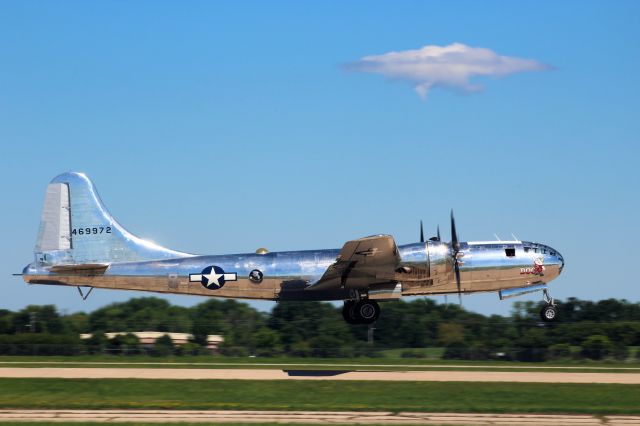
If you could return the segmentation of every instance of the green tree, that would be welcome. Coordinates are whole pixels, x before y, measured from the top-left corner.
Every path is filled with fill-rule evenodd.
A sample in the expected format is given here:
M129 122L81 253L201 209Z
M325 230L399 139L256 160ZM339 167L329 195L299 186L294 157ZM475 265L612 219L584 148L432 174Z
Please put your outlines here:
M183 356L190 356L203 354L210 354L210 352L204 348L197 344L192 342L189 342L175 347L174 352L176 355Z
M612 345L608 337L603 335L593 335L590 336L582 342L582 348L581 353L584 357L596 360L602 359L606 357L610 354L612 349Z
M75 355L81 353L82 345L77 336L67 335L56 335L44 333L18 333L11 335L0 335L0 354L7 355Z
M443 323L438 324L438 341L440 345L447 346L452 343L464 341L464 328L462 324L452 323Z
M264 356L269 357L278 355L282 353L282 346L280 340L280 336L277 332L266 327L262 327L256 331L254 340L255 344L254 354L258 356Z
M152 354L159 356L168 356L174 354L175 347L173 341L169 335L165 334L155 340Z
M389 348L421 348L438 345L438 326L447 315L448 322L455 322L462 311L456 306L451 306L450 310L446 311L432 300L428 299L420 299L411 302L397 301L384 302L380 317L376 324L375 338L378 346ZM360 326L354 330L360 340L366 340L367 326Z
M182 332L189 332L192 327L190 309L171 305L166 300L154 297L133 298L126 302L110 304L93 312L89 315L89 326L91 331L115 332L130 331L134 332L143 331Z
M611 354L613 358L619 361L626 361L629 356L630 352L629 347L619 343L614 345L613 345L612 349Z
M14 334L13 319L13 314L10 310L0 309L0 334Z
M66 331L63 322L54 305L44 305L40 306L34 305L30 305L13 315L13 328L16 333L29 332L55 334L64 334Z
M195 340L190 348L175 348L175 354L205 352L208 334L221 334L225 339L219 350L224 355L248 355L271 356L281 354L303 356L376 356L384 348L402 348L407 355L414 354L410 349L445 345L444 357L471 359L495 358L497 353L505 353L500 359L538 360L568 357L572 346L585 346L580 355L597 359L609 356L623 361L629 357L629 347L640 346L640 303L611 299L594 302L572 298L558 302L560 322L540 327L539 311L544 302L516 302L511 316L486 316L470 312L455 304L442 305L428 299L383 302L381 315L375 325L374 344L367 344L369 326L345 324L340 313L341 306L316 302L279 302L270 313L259 312L244 303L231 300L209 300L190 308L173 306L161 298L145 297L105 306L91 313L59 314L53 305L29 306L15 313L8 310L0 310L0 336L8 336L2 349L6 353L75 353L79 351L100 352L107 346L112 351L129 353L138 351L138 343L119 337L108 343L102 332L142 331L191 332ZM58 345L55 340L73 342L78 333L93 332L94 338L77 347ZM13 341L9 336L18 335Z
M481 342L478 342L474 344L469 348L468 359L475 360L486 360L492 358L494 355L490 349L486 345Z
M459 360L468 359L469 350L469 346L464 342L453 342L446 346L446 347L442 357L444 359L452 359Z
M350 352L350 347L354 339L349 327L344 321L338 309L327 303L311 302L280 302L274 308L268 321L268 327L278 333L285 353L293 354L294 350L298 353L304 348L310 348L312 356L334 356L338 353Z
M571 346L566 343L560 343L549 346L548 354L551 359L567 359L571 358L572 353Z
M265 315L261 313L244 303L233 300L222 300L211 299L194 307L191 311L192 324L192 332L195 342L205 347L207 343L207 335L212 334L222 334L225 342L219 347L222 354L233 356L244 356L254 352L256 347L255 332L265 325Z
M545 360L548 346L548 339L544 331L539 329L528 329L516 342L516 357L519 361L536 362L540 362Z
M131 333L125 334L119 334L110 339L108 347L109 351L115 354L129 355L133 355L141 353L141 349L140 342L137 336Z
M310 342L306 341L297 341L290 344L288 350L288 355L296 357L309 357L312 355L313 349Z
M69 333L75 334L90 333L89 317L90 316L83 312L78 312L70 315L62 316L61 319L63 324L64 330Z
M84 342L87 349L88 353L93 354L104 354L109 345L109 341L107 337L104 333L98 331L93 333L90 338L85 340Z

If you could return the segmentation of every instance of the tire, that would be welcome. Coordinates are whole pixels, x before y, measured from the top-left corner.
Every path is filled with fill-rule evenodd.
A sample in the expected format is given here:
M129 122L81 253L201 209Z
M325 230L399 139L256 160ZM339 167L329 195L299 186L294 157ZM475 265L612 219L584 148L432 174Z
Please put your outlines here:
M353 309L354 315L360 324L370 324L376 321L380 314L380 308L377 302L370 300L365 299L360 301L356 303Z
M554 322L558 319L557 318L558 311L556 307L551 305L547 305L541 309L540 315L543 322Z
M355 314L354 310L355 302L351 301L345 301L343 306L342 313L344 320L349 324L356 325L354 324L359 324L358 320L355 316L354 313Z

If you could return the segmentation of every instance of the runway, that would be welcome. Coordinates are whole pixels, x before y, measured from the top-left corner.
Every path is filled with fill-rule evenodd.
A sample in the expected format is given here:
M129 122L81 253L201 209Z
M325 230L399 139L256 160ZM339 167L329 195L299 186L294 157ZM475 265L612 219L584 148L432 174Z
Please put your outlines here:
M52 378L75 379L106 379L110 378L129 379L185 379L196 380L215 379L238 380L329 380L416 381L451 382L514 382L537 383L597 383L620 384L640 384L640 373L595 373L573 372L521 372L499 371L404 371L326 370L288 370L266 369L185 369L145 368L0 368L0 378Z
M437 413L345 412L266 411L207 411L185 410L0 410L0 422L20 421L39 422L88 422L105 423L128 422L171 423L230 423L234 422L251 423L292 423L315 424L324 423L357 424L384 424L457 425L496 425L507 426L544 424L548 426L595 425L620 426L640 425L640 416L609 416L567 415L512 414Z

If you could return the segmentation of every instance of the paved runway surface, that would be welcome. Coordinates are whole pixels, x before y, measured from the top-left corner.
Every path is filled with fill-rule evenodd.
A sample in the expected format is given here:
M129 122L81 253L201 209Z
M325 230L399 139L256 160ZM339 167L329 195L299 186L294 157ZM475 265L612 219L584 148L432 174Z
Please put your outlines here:
M0 368L0 377L7 378L63 378L94 379L117 378L152 379L221 379L244 380L370 380L393 381L483 382L517 382L540 383L595 383L640 384L640 373L595 373L549 372L459 371L345 371L311 370L225 369L174 369L152 368Z
M275 411L203 411L169 410L0 410L0 422L18 421L45 422L98 422L102 423L125 422L174 423L182 422L207 423L237 422L252 423L264 422L285 423L397 424L448 425L536 425L543 424L547 426L596 425L618 426L627 425L640 425L640 416L607 416L571 415L483 414L449 413L401 413L379 412L297 412Z

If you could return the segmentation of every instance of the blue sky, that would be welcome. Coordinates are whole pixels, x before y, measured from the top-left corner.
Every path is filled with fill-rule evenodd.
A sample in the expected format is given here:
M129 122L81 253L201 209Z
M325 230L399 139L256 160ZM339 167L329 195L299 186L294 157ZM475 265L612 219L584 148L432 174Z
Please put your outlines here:
M511 236L547 243L561 252L568 263L564 274L550 286L555 297L640 299L635 265L637 261L640 107L640 3L636 2L282 2L3 2L0 8L0 177L2 181L1 308L17 309L29 304L54 303L66 311L87 310L142 294L97 290L83 303L74 289L25 285L14 273L31 260L46 183L61 171L85 171L96 183L104 201L121 223L134 233L175 249L210 254L252 251L261 246L274 250L340 247L346 240L377 233L391 233L400 244L417 241L420 218L433 233L438 222L448 235L448 209L455 209L461 239L472 240ZM473 79L485 87L479 94L433 88L425 101L406 82L351 70L345 66L368 56L457 43L515 57L532 59L551 66L552 70ZM511 304L491 294L464 297L466 307L483 312L509 313ZM170 296L171 301L191 306L203 298ZM271 303L253 304L267 310Z

